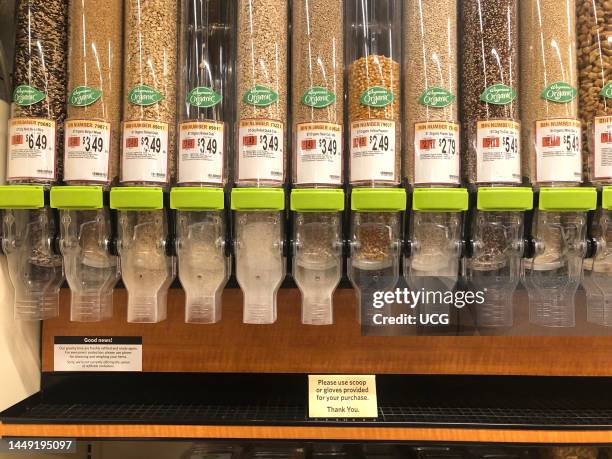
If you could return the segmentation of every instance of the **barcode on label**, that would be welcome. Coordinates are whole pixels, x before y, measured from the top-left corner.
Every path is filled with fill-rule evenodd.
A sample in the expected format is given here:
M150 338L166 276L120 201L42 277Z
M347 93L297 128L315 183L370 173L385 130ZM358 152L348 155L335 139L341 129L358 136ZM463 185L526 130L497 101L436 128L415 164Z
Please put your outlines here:
M37 169L36 172L40 174L52 174L54 172L53 170L43 169Z
M92 172L92 175L96 177L106 178L107 176L107 174L102 172Z

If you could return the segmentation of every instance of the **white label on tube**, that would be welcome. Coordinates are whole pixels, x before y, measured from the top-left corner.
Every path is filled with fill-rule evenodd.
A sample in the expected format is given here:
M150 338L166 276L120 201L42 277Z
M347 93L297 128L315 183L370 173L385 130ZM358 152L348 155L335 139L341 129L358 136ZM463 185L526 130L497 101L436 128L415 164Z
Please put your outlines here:
M179 126L179 146L178 183L213 183L221 185L223 181L224 157L224 123L210 121L183 122Z
M87 120L68 120L65 126L65 136L64 181L81 181L105 183L109 182L109 164L111 140L111 124L103 121Z
M594 167L594 178L599 179L606 178L612 178L612 116L596 117L594 123L594 137L593 141Z
M477 160L476 183L521 183L520 132L520 123L508 120L492 120L490 121L478 121L477 126Z
M397 182L396 169L396 126L394 121L380 120L366 120L352 122L350 128L350 183L366 181Z
M122 182L141 182L166 183L168 171L168 124L154 121L124 121L123 133Z
M53 120L34 118L16 118L10 120L9 125L8 169L7 174L7 180L32 179L38 179L54 181L56 177L55 160L56 132L56 124Z
M296 184L319 184L340 185L342 170L342 125L320 122L304 123L296 125Z
M415 132L414 143L415 156L414 160L415 168L415 184L458 184L460 179L460 126L454 123L446 122L421 122L414 125Z
M283 122L263 119L246 119L240 121L238 136L238 181L257 181L272 182L280 184L284 181L284 127Z
M573 119L550 119L536 122L536 160L537 182L580 182L582 177L581 144L581 122Z

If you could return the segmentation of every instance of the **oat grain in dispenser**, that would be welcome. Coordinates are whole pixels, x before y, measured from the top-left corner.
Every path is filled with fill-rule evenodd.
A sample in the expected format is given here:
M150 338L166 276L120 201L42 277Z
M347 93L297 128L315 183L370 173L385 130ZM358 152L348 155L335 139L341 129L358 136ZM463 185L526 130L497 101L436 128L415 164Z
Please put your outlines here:
M457 0L430 1L414 0L404 0L404 58L405 168L405 174L410 184L416 186L458 186L460 182L460 126L458 122L458 61L457 24Z
M71 321L84 322L96 322L112 317L113 307L112 293L115 286L120 277L118 257L109 252L109 243L111 236L110 210L103 203L103 190L101 186L70 186L68 187L53 187L51 191L51 207L59 210L60 220L60 249L63 257L65 274L71 293Z
M612 37L609 26L612 21L612 2L603 0L576 0L577 7L578 45L579 99L580 112L583 128L583 156L585 160L585 171L589 181L599 186L612 183L612 164L610 160L612 153Z
M123 188L112 188L110 196L110 207L118 211L118 251L120 256L122 279L128 294L128 322L156 323L165 320L167 313L167 296L168 290L176 274L176 264L175 257L168 254L167 242L169 233L166 209L164 209L162 188L156 187L125 187Z
M70 2L69 10L70 18L69 33L67 118L65 127L64 160L64 182L70 185L100 185L107 189L118 180L121 133L120 129L122 90L123 42L122 44L123 0L108 0L103 9L97 0L79 0Z
M125 4L124 21L125 34L124 38L123 97L123 124L121 170L121 183L125 185L138 186L167 186L174 180L175 160L177 53L177 20L178 2L174 0L126 0Z
M586 249L587 212L596 209L597 194L594 188L580 188L545 188L540 191L538 207L534 215L533 228L532 232L535 242L535 255L530 259L525 260L524 283L528 291L531 323L542 327L573 327L575 323L575 306L574 297L582 276L583 260Z
M266 324L275 323L277 316L277 292L285 276L284 234L285 218L284 212L285 206L284 190L280 189L245 188L241 189L232 189L231 207L234 212L234 248L237 280L243 292L244 299L243 322L250 324Z
M401 125L400 63L401 59L401 0L349 0L346 5L347 31L346 51L348 70L348 109L350 158L349 163L349 180L351 185L370 187L399 185L401 178L401 143L400 139Z
M288 79L288 0L237 0L237 88L236 101L237 105L236 122L237 141L236 146L235 183L239 186L262 187L278 187L284 185L286 162L286 143Z
M179 187L172 190L170 198L171 209L176 209L176 242L179 278L186 295L185 314L185 321L189 323L215 323L221 320L221 295L230 273L230 262L226 249L226 242L224 193L222 188L207 188Z
M586 292L587 302L587 321L607 327L612 326L612 187L603 187L601 207L597 209L592 225L592 236L596 242L596 252L592 258L584 261L584 276L582 284Z
M350 257L348 261L348 275L356 290L359 307L358 316L361 326L375 326L375 315L389 313L390 306L374 308L374 292L387 292L394 289L399 279L399 262L401 242L401 228L402 214L406 208L406 194L404 189L359 189L352 190L351 203L351 224Z
M342 212L344 208L344 194L342 190L293 189L291 196L291 209L293 213L294 230L293 249L293 276L302 294L302 323L312 325L327 325L333 323L333 294L342 276Z
M463 214L468 208L468 193L466 189L414 189L413 202L409 233L410 255L405 258L405 274L409 287L413 290L420 290L434 293L427 296L425 300L416 305L418 313L440 323L446 317L449 323L456 323L456 313L449 302L444 300L445 293L454 291L459 275L459 264L462 251L462 234Z
M293 80L292 92L293 144L293 182L296 187L340 187L343 182L343 129L344 83L343 0L299 0L293 2L292 74Z
M12 105L9 123L9 138L7 168L7 183L12 184L39 184L48 186L58 181L62 177L63 128L66 111L65 99L66 95L66 42L68 17L67 12L68 2L64 0L18 0L16 7L16 34Z
M578 186L582 180L581 125L578 115L578 79L576 39L576 6L574 0L520 0L521 25L520 61L521 77L520 99L523 135L522 140L522 152L523 172L534 187L555 186Z
M529 188L502 188L479 188L477 198L477 208L472 216L471 226L472 244L473 248L471 257L466 260L469 285L476 295L480 292L484 299L482 303L474 305L476 327L511 327L514 321L513 296L522 274L522 258L524 250L523 236L524 232L524 214L533 208L533 191Z
M522 180L520 148L520 126L518 96L518 81L519 73L518 60L519 46L518 23L518 0L471 0L462 2L463 41L462 46L462 118L465 135L464 176L468 183L480 186L500 186L519 185Z
M2 248L8 262L9 275L14 292L14 318L21 320L42 320L56 317L59 312L59 291L64 279L62 264L62 257L53 251L54 241L58 231L57 221L53 212L46 203L43 186L10 185L0 187L0 209L3 209L2 222Z

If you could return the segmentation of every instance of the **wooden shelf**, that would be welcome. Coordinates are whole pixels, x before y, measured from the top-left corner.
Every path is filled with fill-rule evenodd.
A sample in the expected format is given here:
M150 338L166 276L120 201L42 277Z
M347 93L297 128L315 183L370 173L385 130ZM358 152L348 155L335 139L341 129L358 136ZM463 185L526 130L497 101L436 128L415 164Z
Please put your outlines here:
M0 424L0 437L43 437L149 439L155 438L172 439L205 439L276 440L327 440L350 441L398 441L441 442L499 443L546 444L612 444L612 431L591 430L587 431L563 430L478 429L365 427L310 426L306 427L261 426L215 426L114 424L110 425L49 424Z
M157 324L127 324L126 319L126 291L118 288L115 293L115 309L113 320L97 323L77 323L69 321L69 291L63 290L61 296L61 316L43 323L42 371L53 371L53 336L88 335L143 336L143 372L191 372L320 373L514 375L611 376L612 336L559 336L427 337L407 336L401 337L361 336L356 314L354 290L346 289L337 290L334 300L335 324L328 326L305 326L300 323L300 293L294 289L280 289L278 299L278 322L272 325L242 325L242 295L239 289L227 289L223 296L223 320L215 325L184 324L184 294L182 290L171 290L168 297L168 320ZM521 304L518 313L526 314L526 298L519 298ZM583 304L578 307L582 314L585 308Z

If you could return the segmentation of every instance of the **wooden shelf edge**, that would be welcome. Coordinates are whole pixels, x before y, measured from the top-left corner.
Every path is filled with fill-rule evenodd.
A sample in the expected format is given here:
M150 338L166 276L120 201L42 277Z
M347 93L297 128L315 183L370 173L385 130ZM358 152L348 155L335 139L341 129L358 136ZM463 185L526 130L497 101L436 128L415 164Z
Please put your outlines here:
M220 426L194 425L96 424L0 424L0 437L47 437L125 439L159 438L168 439L194 439L287 440L330 440L353 441L400 441L492 443L550 444L612 444L612 430L548 430L445 428L364 427L310 426Z

